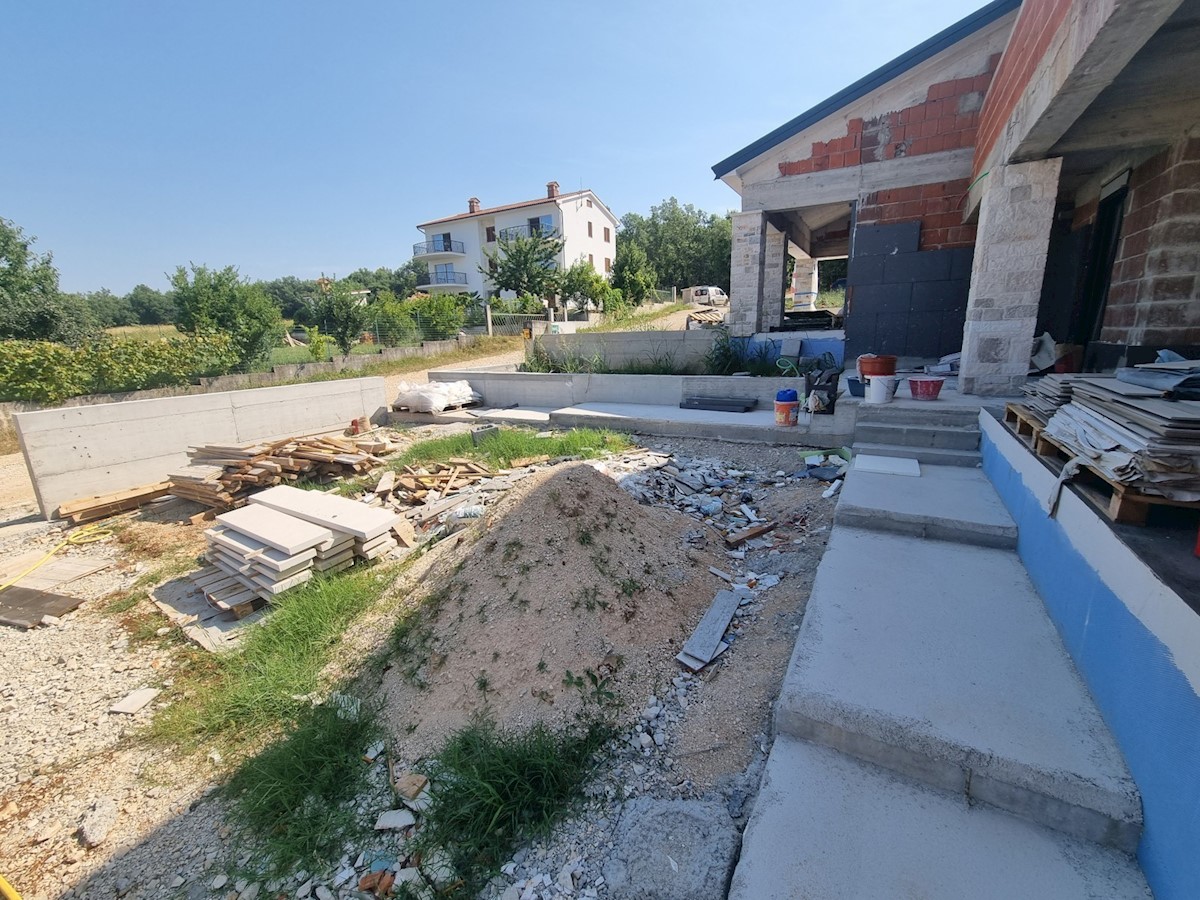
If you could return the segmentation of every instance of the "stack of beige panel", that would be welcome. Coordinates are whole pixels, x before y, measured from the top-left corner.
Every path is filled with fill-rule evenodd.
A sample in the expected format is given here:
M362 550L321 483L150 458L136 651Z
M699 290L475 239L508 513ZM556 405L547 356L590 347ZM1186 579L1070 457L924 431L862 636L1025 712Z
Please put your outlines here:
M362 503L329 494L302 490L289 486L281 485L253 494L250 499L250 508L258 506L297 518L333 532L340 548L347 539L352 542L354 556L369 560L383 556L399 545L392 531L400 521L400 516L388 510L369 507Z

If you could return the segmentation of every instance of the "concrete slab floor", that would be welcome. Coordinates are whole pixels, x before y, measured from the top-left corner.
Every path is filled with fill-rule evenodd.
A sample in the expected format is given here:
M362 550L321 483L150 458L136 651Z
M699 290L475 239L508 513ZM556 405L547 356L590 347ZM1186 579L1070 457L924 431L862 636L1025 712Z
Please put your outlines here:
M971 790L971 795L1038 818L1129 849L1136 845L1141 820L1139 796L1120 752L1061 643L1017 555L1006 551L840 527L834 530L819 569L777 709L779 730L797 737L816 739L951 790Z
M990 546L1016 547L1017 532L1015 523L981 469L956 466L921 465L921 478L886 475L852 468L842 489L837 512L839 524L899 531L916 535Z
M964 797L937 791L824 747L780 736L770 752L762 787L743 838L743 848L728 897L732 900L791 900L795 898L873 900L877 898L919 897L928 900L1095 900L1099 898L1150 898L1147 884L1130 856L1063 835L987 806L970 807Z

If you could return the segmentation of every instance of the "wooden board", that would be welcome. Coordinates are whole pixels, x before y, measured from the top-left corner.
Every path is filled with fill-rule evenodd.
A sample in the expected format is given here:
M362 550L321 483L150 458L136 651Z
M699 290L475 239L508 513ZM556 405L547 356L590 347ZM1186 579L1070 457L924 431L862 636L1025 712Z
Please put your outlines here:
M332 540L334 534L328 529L269 507L252 503L244 507L217 516L217 521L290 556ZM262 493L268 493L279 488L272 488Z
M747 541L766 534L774 530L777 526L778 522L768 522L762 524L756 525L735 533L728 535L725 539L726 545L731 548L736 548Z
M350 534L360 540L368 540L388 532L399 517L389 511L367 507L361 503L328 494L307 491L284 485L280 485L255 494L250 499L251 507L262 506L299 518L331 530Z
M76 597L14 585L0 592L0 623L27 629L37 626L45 615L59 617L76 608L83 603L83 599Z
M71 557L56 556L19 580L16 585L35 590L50 590L113 565L115 560L107 558ZM0 563L0 583L6 583L24 572L45 557L44 551L34 551L14 558L7 559Z
M138 505L166 495L170 488L169 481L159 481L112 493L75 499L58 506L58 516L65 517L80 515L101 514L122 509L134 508Z

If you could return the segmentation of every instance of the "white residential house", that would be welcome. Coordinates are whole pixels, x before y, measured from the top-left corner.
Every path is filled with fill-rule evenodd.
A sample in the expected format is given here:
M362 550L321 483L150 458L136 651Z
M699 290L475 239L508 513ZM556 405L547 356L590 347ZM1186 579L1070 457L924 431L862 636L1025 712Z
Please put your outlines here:
M617 219L590 189L560 194L558 182L547 183L545 197L483 209L478 198L469 198L467 212L432 220L417 226L426 238L413 246L413 256L428 261L427 277L417 286L420 291L475 292L485 297L496 295L495 287L479 269L488 265L484 251L496 251L498 238L553 232L564 241L557 263L564 269L579 260L588 261L601 275L610 276L615 258Z

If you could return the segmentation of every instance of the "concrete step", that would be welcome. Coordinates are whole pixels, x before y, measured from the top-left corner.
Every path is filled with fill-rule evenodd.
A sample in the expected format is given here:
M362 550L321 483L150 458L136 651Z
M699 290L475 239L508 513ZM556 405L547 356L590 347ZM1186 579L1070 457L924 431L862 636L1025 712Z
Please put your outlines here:
M989 547L1016 549L1018 534L1017 526L981 469L952 466L922 465L920 478L860 471L852 467L841 491L835 513L835 524Z
M974 406L960 406L933 404L917 401L898 401L888 404L872 404L860 403L857 408L857 421L861 423L877 423L881 424L937 426L941 425L969 427L978 423L979 408Z
M916 447L905 445L886 443L878 443L855 440L850 448L856 453L885 456L891 456L918 460L923 464L945 466L976 467L981 462L981 454L976 450L959 450L928 447Z
M775 714L781 734L820 743L942 789L1008 810L1044 826L1133 853L1142 831L1140 797L1118 748L1075 669L1016 554L1007 551L836 526L821 562Z
M978 450L980 441L980 431L977 425L964 426L958 425L918 425L871 422L859 422L855 429L855 440L872 443L900 445L921 448L932 448L973 451Z
M1075 839L987 806L972 806L964 796L941 792L829 749L782 736L776 739L766 766L764 780L743 837L742 853L732 880L729 900L791 900L795 898L876 898L919 897L928 900L1093 900L1097 898L1150 898L1150 891L1136 863L1123 853Z

